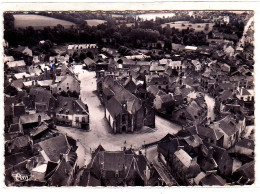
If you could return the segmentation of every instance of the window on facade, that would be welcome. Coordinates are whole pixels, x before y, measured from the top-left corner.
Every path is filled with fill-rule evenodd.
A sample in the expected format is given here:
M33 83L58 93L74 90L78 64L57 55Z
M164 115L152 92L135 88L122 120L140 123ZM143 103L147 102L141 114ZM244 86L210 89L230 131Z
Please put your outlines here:
M85 123L86 121L85 117L82 117L82 122Z
M75 117L76 122L79 122L79 117Z
M67 90L69 90L69 87L67 87Z
M61 88L58 89L61 90Z

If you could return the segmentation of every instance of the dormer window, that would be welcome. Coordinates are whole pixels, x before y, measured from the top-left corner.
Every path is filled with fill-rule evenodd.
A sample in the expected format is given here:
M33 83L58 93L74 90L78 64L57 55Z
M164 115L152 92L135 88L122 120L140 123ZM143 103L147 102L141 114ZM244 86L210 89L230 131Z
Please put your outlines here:
M115 175L116 179L117 178L119 177L119 173L118 170L116 170Z

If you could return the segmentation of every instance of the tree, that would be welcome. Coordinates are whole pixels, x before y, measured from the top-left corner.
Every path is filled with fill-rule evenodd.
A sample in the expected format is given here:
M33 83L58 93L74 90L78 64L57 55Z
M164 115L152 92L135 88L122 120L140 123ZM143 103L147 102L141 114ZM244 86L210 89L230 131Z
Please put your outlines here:
M169 39L165 40L165 42L164 49L167 50L172 50L172 43L170 39Z
M88 57L92 59L94 59L94 56L92 52L90 51L88 51L86 55Z
M80 54L79 58L82 62L86 57L86 54L83 52L81 53Z
M206 24L205 27L205 29L203 30L208 31L209 29L209 24Z
M167 24L167 26L165 28L165 36L168 38L170 38L172 31L169 24Z
M73 61L72 57L69 57L69 63L72 63Z
M14 29L14 20L15 20L12 13L4 13L4 29L6 30L10 30Z

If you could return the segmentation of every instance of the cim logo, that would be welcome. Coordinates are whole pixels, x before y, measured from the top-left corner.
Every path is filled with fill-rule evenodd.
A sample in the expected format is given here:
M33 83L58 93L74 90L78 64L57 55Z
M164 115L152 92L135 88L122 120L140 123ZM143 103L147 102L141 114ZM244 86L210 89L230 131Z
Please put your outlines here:
M28 181L33 177L30 175L17 173L12 175L15 180L15 181L20 182L27 182Z

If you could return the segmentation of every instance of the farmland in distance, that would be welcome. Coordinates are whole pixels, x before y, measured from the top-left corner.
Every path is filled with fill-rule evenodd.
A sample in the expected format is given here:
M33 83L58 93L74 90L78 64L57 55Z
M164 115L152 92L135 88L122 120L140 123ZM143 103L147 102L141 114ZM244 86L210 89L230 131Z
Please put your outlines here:
M60 24L65 28L67 29L76 24L73 23L68 21L53 18L45 16L30 14L14 14L14 18L15 18L14 24L15 28L25 28L29 26L31 26L35 29L43 29L43 28L48 26L53 27L58 26L56 25Z

